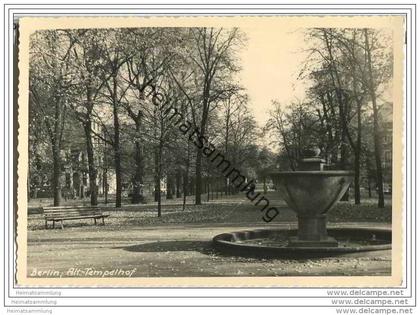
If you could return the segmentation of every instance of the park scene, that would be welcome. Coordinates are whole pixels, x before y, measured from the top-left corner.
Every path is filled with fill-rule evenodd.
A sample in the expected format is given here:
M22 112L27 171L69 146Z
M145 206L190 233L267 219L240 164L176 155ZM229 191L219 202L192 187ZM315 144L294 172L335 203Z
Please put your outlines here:
M31 34L29 56L29 100L27 206L27 277L124 277L377 276L391 275L392 222L393 68L392 33L389 29L343 28L281 28L147 27L141 28L42 29Z

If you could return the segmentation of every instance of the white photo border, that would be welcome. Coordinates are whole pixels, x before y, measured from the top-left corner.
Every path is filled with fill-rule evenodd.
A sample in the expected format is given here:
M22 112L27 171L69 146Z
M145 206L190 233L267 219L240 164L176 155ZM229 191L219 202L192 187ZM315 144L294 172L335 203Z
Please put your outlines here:
M137 15L193 15L197 14L214 15L276 15L280 14L297 15L315 14L320 15L385 15L393 14L406 16L407 41L405 71L405 176L404 180L405 204L405 271L403 284L404 298L408 298L412 307L416 307L416 218L416 183L417 173L416 160L417 128L416 91L415 87L417 70L416 53L416 4L396 4L375 2L371 4L297 4L227 4L209 5L190 4L180 5L159 3L138 5L126 4L40 4L3 4L4 28L4 50L2 50L4 78L3 94L4 96L2 149L4 157L3 171L4 179L1 183L0 191L4 204L4 212L1 218L4 228L4 249L1 253L0 267L4 269L4 307L23 307L13 302L22 299L48 299L58 300L56 305L36 305L48 308L75 306L89 306L100 305L113 306L191 306L195 305L224 306L244 305L255 306L273 306L338 307L330 301L341 297L336 295L332 298L327 291L334 288L204 288L191 287L173 288L98 287L94 288L82 287L53 287L38 289L34 287L23 287L15 285L16 257L15 228L15 195L16 132L16 94L13 83L17 75L12 63L16 48L13 44L13 23L23 16L37 16L102 15L106 16ZM33 291L41 292L45 294L34 294ZM343 292L346 288L339 287Z

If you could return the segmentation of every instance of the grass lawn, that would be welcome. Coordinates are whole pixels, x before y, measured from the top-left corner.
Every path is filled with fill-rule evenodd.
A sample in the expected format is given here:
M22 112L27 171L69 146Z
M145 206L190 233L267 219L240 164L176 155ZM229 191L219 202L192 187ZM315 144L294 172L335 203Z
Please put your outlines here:
M187 205L184 211L179 203L172 202L162 206L162 216L157 218L157 206L154 204L137 206L131 205L120 209L112 208L104 208L105 212L111 216L106 219L106 225L117 227L138 226L153 226L157 224L178 224L201 223L207 224L218 223L243 223L256 224L265 223L262 219L261 207L255 206L246 199L241 199L236 196L234 198L225 200L214 200L209 203L203 203L203 205ZM329 222L382 222L391 223L392 215L392 210L389 199L387 202L385 208L378 208L375 200L366 199L359 205L354 205L352 201L344 202L339 202L328 214ZM290 210L284 202L275 198L270 192L267 196L270 200L270 204L278 208L280 214L270 223L291 222L296 221L296 216L294 212ZM28 230L44 229L44 222L42 213L29 215L28 220ZM70 226L91 225L92 223L86 219L81 221L69 221L65 222L65 226Z

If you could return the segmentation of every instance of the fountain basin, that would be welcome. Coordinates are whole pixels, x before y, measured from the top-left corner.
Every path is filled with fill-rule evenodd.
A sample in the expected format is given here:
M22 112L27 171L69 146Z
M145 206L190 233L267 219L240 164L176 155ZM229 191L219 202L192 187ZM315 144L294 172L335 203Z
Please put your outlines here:
M318 258L343 255L360 252L388 250L392 249L392 232L391 228L369 228L342 227L338 228L328 228L328 234L332 237L337 240L337 247L323 246L313 247L289 246L289 238L297 236L298 230L294 229L281 228L271 229L258 229L219 234L213 238L213 245L219 251L231 255L250 257L269 258L299 259L304 258Z
M276 188L289 206L301 216L314 215L320 215L324 214L333 207L336 202L340 199L348 188L353 178L353 173L348 171L296 171L292 172L275 172L270 174Z
M298 221L298 231L296 236L289 237L289 245L295 247L337 247L338 243L334 238L328 235L326 225L327 221L326 214L344 194L348 188L353 178L353 173L346 171L295 171L291 172L274 172L270 174L275 186L281 197L285 200L289 207L297 213Z

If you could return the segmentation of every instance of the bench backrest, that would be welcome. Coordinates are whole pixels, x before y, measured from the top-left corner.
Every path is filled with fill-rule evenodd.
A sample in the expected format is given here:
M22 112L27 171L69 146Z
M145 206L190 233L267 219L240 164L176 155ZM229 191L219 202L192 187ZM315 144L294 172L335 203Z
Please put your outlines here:
M101 209L94 206L61 206L59 207L43 207L44 216L47 217L63 217L82 216L102 215Z

